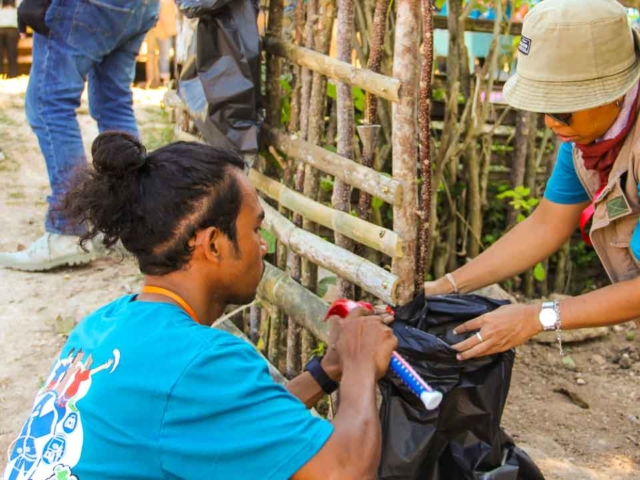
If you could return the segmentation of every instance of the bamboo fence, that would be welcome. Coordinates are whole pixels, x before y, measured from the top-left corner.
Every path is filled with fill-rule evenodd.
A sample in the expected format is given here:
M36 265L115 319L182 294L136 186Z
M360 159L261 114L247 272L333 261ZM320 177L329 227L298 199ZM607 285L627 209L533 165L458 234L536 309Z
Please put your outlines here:
M296 372L319 340L327 339L327 324L321 321L329 304L318 295L318 275L335 274L340 295L366 297L376 302L397 305L410 301L420 280L416 275L416 251L418 235L418 135L417 126L420 29L420 3L413 0L398 0L395 10L395 34L392 76L380 73L388 15L393 15L389 0L376 0L368 69L351 62L355 35L354 22L361 21L361 5L349 0L312 0L296 9L296 29L291 42L282 36L283 0L270 0L267 32L262 44L266 54L266 123L263 128L263 149L283 167L284 176L275 174L264 157L247 174L260 194L265 214L264 228L274 235L278 244L276 266L268 262L257 296L264 309L262 314L254 308L244 319L245 328L274 365L291 376ZM377 140L381 129L380 120L391 124L392 176L376 171ZM336 152L326 149L326 92L328 80L337 84L335 140ZM287 125L281 122L281 94L279 79L284 71L293 73L292 115ZM377 198L393 211L393 231L370 221L372 200ZM356 130L352 87L358 87L367 93L367 109L365 121ZM329 203L321 198L320 176L329 176L333 183L333 197ZM328 55L334 21L337 25L337 59ZM178 95L166 95L165 104L180 107ZM378 99L392 103L392 113L378 105ZM180 131L179 138L192 139L191 134ZM423 93L430 99L430 79Z

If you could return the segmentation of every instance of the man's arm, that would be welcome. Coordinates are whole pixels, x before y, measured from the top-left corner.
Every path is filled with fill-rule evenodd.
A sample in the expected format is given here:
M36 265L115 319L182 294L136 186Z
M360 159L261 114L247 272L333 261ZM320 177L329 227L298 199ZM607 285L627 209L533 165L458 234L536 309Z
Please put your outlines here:
M319 452L304 465L291 479L296 480L360 480L375 479L381 451L381 429L378 417L375 394L376 380L382 376L388 367L391 354L397 343L392 331L381 323L361 318L335 321L341 323L341 333L337 348L343 366L339 410L333 421L334 432Z
M314 379L309 372L303 372L288 383L286 387L289 392L300 400L308 408L312 408L325 394L318 383ZM342 373L339 365L330 363L332 362L328 357L324 357L321 363L322 368L333 381L340 381Z

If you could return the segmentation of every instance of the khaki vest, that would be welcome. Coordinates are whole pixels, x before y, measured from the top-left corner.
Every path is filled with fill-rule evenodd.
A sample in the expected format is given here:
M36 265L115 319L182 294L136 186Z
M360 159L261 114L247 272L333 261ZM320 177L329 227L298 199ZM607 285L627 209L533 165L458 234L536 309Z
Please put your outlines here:
M630 249L630 241L640 215L640 205L638 189L640 178L640 121L636 121L621 149L610 174L607 184L595 205L595 210L589 235L594 248L610 279L614 283L640 277L640 265L635 259ZM592 200L600 185L599 174L595 171L586 169L579 149L573 147L573 160L576 172L581 182ZM635 321L640 327L640 318Z

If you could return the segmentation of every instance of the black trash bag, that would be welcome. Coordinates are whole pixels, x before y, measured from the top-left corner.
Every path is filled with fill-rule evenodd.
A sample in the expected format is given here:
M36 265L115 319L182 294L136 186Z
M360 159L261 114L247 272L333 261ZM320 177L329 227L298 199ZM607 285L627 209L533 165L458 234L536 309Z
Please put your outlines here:
M474 334L455 335L452 331L456 326L508 303L476 295L453 295L426 297L421 293L410 303L397 309L392 327L398 339L398 351L430 385L444 394L442 403L436 410L427 411L422 403L391 371L379 382L382 395L380 415L383 437L379 480L544 480L543 475L527 454L516 446L511 439L500 427L501 417L508 393L515 354L513 350L490 356L459 362L456 358L456 353L450 346Z
M178 5L183 13L190 18L199 18L196 33L196 52L183 67L178 83L178 93L206 142L214 146L232 148L243 153L257 153L259 144L259 130L263 121L260 111L260 39L257 26L257 5L251 0L177 0Z
M51 0L23 0L18 7L17 14L20 26L27 26L31 27L33 31L45 36L49 35L49 29L46 24L46 14L51 4Z

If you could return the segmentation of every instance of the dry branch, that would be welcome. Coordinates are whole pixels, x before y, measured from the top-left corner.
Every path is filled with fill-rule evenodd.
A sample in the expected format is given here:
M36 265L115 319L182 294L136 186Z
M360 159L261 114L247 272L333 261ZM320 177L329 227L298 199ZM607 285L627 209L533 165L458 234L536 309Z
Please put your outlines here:
M433 9L431 0L421 0L422 29L423 33L421 54L422 60L419 89L419 112L418 117L419 121L420 147L419 152L421 168L422 184L420 210L420 221L417 256L416 290L421 285L425 278L427 266L427 259L431 214L431 198L432 190L430 118L431 106L433 59Z
M351 86L349 82L339 81L337 87L337 153L342 157L353 160L355 155L354 142L355 129L353 95ZM354 36L354 27L355 13L354 0L338 0L337 37L337 52L338 60L351 64L352 48L352 40ZM343 180L337 178L334 183L332 195L332 204L335 209L344 212L349 212L351 208L350 198L351 194L351 187ZM337 283L338 291L341 297L353 298L353 286L340 277ZM343 248L352 251L354 247L353 241L337 232L335 236L335 244Z
M264 47L267 52L283 57L301 66L335 79L361 88L378 96L394 102L399 102L401 82L396 78L390 77L372 72L366 69L359 69L346 62L340 61L306 48L300 47L288 42L272 37L264 37Z
M311 260L316 264L348 280L387 303L396 304L397 300L398 277L371 262L297 227L265 202L261 201L263 207L266 213L264 227L271 232L293 252Z
M280 91L280 59L268 53L266 60L266 101L266 121L273 123L279 123L280 119L280 102L281 98ZM282 32L283 14L283 0L270 0L269 5L269 12L267 34L273 36L280 36Z

